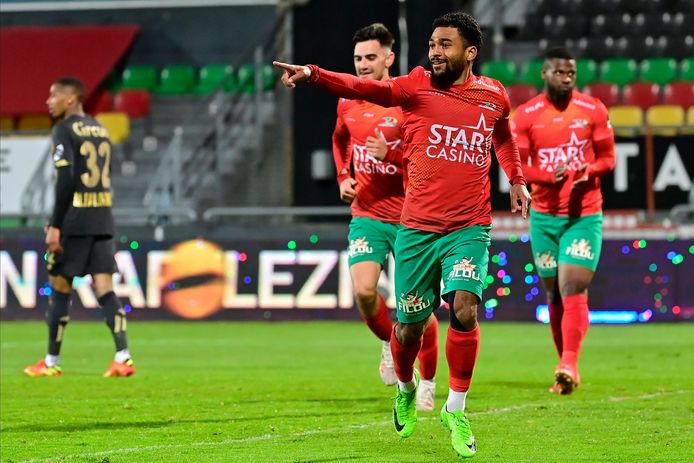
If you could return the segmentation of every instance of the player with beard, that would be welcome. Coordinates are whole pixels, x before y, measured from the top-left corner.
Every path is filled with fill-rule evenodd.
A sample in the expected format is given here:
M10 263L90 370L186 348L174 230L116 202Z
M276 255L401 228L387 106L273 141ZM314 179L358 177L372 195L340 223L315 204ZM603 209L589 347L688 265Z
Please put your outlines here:
M384 299L377 291L378 280L389 256L394 250L404 198L402 167L402 131L403 114L399 107L386 108L361 100L340 99L337 108L337 120L333 135L333 150L341 199L351 205L352 213L349 234L349 265L357 307L370 330L383 342L379 373L385 385L393 385L397 382L390 347L392 324L388 308ZM383 81L389 79L389 69L395 58L392 48L394 43L393 36L383 24L377 23L359 29L354 36L354 67L359 78ZM434 410L435 376L438 359L438 320L432 315L425 333L422 348L419 354L422 381L417 393L417 410Z
M448 399L441 410L441 422L450 430L453 449L462 457L472 457L476 452L476 442L464 412L466 399L479 349L479 328L477 322L477 306L481 299L483 283L487 275L491 222L490 182L489 177L492 142L500 164L511 181L510 195L512 212L520 211L526 218L530 200L521 168L519 155L509 127L510 102L507 93L497 80L472 75L471 68L482 42L482 34L476 19L465 13L456 12L443 15L434 21L429 46L430 72L418 66L407 75L386 81L368 80L325 70L313 65L302 66L275 62L276 66L284 70L282 81L291 88L304 79L343 98L359 98L384 106L401 106L405 117L403 126L405 149L403 160L407 182L405 200L395 250L395 285L398 298L398 321L390 338L398 383L393 412L396 431L401 437L410 437L416 425L415 393L419 380L413 366L421 345L426 322L433 310L440 305L442 278L444 298L451 306L451 321L446 340L446 356L450 374Z
M599 177L613 170L615 163L614 137L607 110L601 101L579 92L575 89L576 63L572 54L565 48L553 48L546 52L542 73L545 84L544 93L519 106L514 114L512 128L520 151L525 178L532 183L533 201L530 222L531 245L536 267L546 289L552 336L560 359L555 371L555 383L549 390L554 393L569 394L577 388L580 382L578 363L581 346L589 324L587 291L597 266L602 245L602 199Z

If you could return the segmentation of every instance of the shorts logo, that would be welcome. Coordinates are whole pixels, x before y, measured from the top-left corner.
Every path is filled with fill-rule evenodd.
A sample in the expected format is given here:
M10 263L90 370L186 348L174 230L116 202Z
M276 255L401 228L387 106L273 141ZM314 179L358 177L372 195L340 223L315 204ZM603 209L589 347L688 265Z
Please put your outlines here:
M582 239L580 240L574 239L571 245L566 248L565 253L567 255L569 255L575 258L581 259L594 260L594 254L591 250L591 248L589 240Z
M548 251L542 254L536 253L535 256L535 264L537 268L545 270L553 269L557 268L557 262L555 258L550 251Z
M477 266L472 263L472 258L464 258L461 260L454 263L453 268L449 274L449 280L458 279L463 279L481 281L479 273L475 270Z
M420 312L426 309L432 305L432 300L425 301L421 295L420 297L417 293L405 295L403 292L400 297L398 301L398 309L405 313L415 313Z
M369 246L368 240L366 242L366 237L362 237L350 241L349 250L349 256L354 257L359 255L370 254L373 252L373 248Z

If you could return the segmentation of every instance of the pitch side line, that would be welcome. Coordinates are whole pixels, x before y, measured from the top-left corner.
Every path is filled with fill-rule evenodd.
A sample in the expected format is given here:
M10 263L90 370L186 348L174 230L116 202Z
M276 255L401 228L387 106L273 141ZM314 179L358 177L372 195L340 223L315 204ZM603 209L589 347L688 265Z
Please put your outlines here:
M52 458L63 458L63 459L105 456L147 451L193 447L210 447L249 443L274 439L280 439L301 437L319 434L324 434L343 432L356 429L363 429L392 424L392 420L386 420L375 422L334 428L310 430L284 435L267 434L237 439L230 439L217 442L197 442L182 444L145 446L87 453L83 453L26 460L17 463L44 463ZM689 390L678 390L676 391L666 391L646 394L630 397L611 397L593 402L606 402L636 400L645 400L669 395L684 394L694 392ZM548 407L547 403L535 404L526 404L497 408L476 412L469 412L470 416L492 415L512 412L535 407ZM439 420L438 416L419 419L418 421L432 421Z

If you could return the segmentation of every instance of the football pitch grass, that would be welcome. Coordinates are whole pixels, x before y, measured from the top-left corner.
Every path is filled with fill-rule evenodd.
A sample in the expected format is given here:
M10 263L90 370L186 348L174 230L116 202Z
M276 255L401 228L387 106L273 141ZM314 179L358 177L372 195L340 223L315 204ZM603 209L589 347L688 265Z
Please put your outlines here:
M245 462L385 462L458 462L436 412L421 412L413 437L401 440L392 428L392 389L382 385L377 370L381 346L361 322L228 323L224 322L134 322L128 328L138 373L130 378L101 378L112 357L112 342L105 326L94 322L74 322L68 327L63 349L63 377L30 379L22 374L23 367L40 359L45 349L45 326L39 322L3 322L0 326L0 459L4 462ZM583 384L573 396L556 396L548 393L556 358L547 325L482 323L481 350L466 408L479 446L473 462L694 462L694 325L591 326L581 362ZM437 374L437 409L445 401L448 380L443 341L447 326L442 322L439 370Z

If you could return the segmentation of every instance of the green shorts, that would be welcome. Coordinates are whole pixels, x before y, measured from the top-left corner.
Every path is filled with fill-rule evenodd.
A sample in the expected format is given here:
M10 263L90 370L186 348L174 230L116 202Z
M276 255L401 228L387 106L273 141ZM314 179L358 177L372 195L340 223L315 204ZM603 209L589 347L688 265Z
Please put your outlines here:
M459 290L471 292L481 300L483 284L487 276L491 226L471 226L443 235L403 227L398 233L395 250L395 292L397 299L397 318L400 323L415 323L426 319L440 304L440 295ZM443 279L443 290L440 288Z
M348 261L350 266L362 261L373 261L378 263L385 269L388 257L394 250L397 233L402 226L399 224L394 224L363 217L353 217L350 223L348 239L349 239L349 256Z
M573 264L585 267L595 271L597 267L601 251L602 239L602 213L579 217L557 216L544 214L531 210L530 219L530 229L531 245L535 264L539 276L544 278L557 276L557 269L559 264Z

